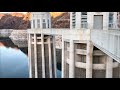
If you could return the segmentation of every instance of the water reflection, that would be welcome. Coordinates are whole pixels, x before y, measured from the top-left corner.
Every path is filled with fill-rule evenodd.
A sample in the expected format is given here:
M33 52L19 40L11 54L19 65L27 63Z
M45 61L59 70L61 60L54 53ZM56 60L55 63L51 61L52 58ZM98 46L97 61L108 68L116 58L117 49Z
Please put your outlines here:
M57 78L61 78L61 71L57 69Z
M27 47L25 48L19 48L15 45L14 44L11 40L10 38L3 38L1 39L0 37L0 78L29 78L29 69L28 62L27 51ZM60 78L61 78L61 68L60 70L61 66L60 64L61 63L57 64L57 77Z
M0 43L0 78L29 78L29 72L28 59L27 55L26 55L19 49L13 45L11 43L7 44L9 42L5 43L7 42L1 40Z

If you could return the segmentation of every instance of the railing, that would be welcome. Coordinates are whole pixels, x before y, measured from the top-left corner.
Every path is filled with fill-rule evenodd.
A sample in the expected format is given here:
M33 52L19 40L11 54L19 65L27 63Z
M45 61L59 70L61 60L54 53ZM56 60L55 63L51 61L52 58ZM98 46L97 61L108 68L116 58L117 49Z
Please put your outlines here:
M91 30L91 39L93 43L96 47L100 49L105 53L107 54L117 61L120 62L120 31L118 30Z
M109 27L108 25L109 29L118 29L118 22L117 24L113 23L109 23Z
M108 26L103 26L103 28L108 28L110 30L117 30L115 29L120 30L119 26L118 28L119 23L109 23ZM88 22L82 22L81 24L81 28L88 29L93 29L93 25L92 27L91 24L86 23Z

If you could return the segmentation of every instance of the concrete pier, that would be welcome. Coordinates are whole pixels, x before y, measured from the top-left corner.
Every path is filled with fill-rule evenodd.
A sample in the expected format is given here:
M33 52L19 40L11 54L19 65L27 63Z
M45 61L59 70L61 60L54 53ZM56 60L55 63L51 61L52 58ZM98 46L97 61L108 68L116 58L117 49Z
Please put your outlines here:
M111 57L107 56L106 65L106 78L112 78L113 76L113 66L112 68L113 63L113 59Z
M51 35L46 35L42 33L38 34L39 33L30 33L28 34L29 38L30 41L30 37L31 39L31 43L29 40L29 44L30 44L28 47L29 51L32 51L30 52L29 53L29 57L30 73L30 77L35 78L56 78L57 76L55 69L56 71L56 55L55 57L56 53L54 48L54 44L53 40L54 42L53 38L55 38Z
M93 45L91 41L88 41L87 44L87 49L86 62L86 78L92 78L92 68L93 64L92 66L93 62Z
M32 57L31 52L31 42L32 40L29 33L28 36L29 39L28 42L29 47L28 45L28 49L29 53L28 51L29 64L29 77L32 78L32 68L31 70L32 66L31 55Z
M82 31L78 32L82 34L80 37L82 38L74 38L72 37L79 37L79 36L79 35L77 36L77 34L67 34L63 35L62 42L62 78L113 78L118 77L119 73L116 72L119 72L119 63L117 62L113 62L111 58L106 54L102 51L98 49L98 48L94 46L90 39L88 32L84 32L83 34L82 33Z
M70 42L70 48L69 48L70 50L69 54L70 53L69 68L69 78L74 78L75 72L75 63L74 59L75 61L74 56L74 43L72 39Z

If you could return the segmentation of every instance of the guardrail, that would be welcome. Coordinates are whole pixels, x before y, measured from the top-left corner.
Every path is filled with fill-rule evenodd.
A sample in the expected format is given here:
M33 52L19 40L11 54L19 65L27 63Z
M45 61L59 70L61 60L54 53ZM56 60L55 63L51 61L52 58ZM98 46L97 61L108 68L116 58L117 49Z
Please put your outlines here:
M110 56L117 61L120 62L120 31L118 30L91 30L91 39L94 45L101 50Z
M109 30L114 29L120 29L118 27L119 23L115 24L116 23L109 23L109 29L108 27Z
M35 34L43 33L47 35L47 34L50 35L62 35L63 38L67 39L80 40L90 40L90 29L37 29L31 30L33 29L28 29L28 34L32 34L37 33Z

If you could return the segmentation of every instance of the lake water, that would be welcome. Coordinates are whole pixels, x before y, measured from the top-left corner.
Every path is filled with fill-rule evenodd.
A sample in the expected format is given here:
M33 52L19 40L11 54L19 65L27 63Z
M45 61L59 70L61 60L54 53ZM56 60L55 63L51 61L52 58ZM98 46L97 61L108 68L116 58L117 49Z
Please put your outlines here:
M4 39L5 43L10 44L6 46L8 47L2 46L0 46L0 78L29 78L29 69L28 62L28 58L24 49L22 47L21 51L20 49L11 48L13 44L10 40L11 39ZM61 78L61 72L58 68L57 70L57 77L60 78ZM12 45L9 47L7 46ZM59 65L58 67L60 67Z
M29 69L28 62L28 58L21 50L17 49L13 49L13 48L1 46L0 49L0 78L29 78Z

